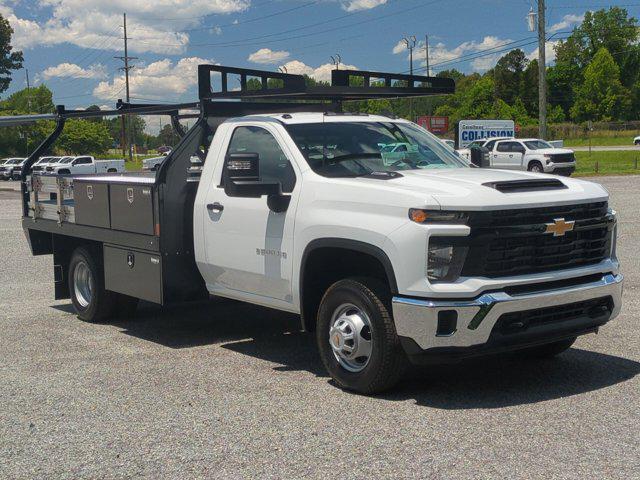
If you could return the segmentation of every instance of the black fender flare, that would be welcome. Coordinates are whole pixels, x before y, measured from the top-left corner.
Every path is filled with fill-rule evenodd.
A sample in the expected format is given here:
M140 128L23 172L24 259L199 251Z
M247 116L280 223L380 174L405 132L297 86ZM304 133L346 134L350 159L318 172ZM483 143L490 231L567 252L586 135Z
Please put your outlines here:
M306 266L307 261L311 253L316 250L323 248L335 248L359 252L370 256L378 260L383 267L389 282L389 287L393 296L398 293L397 281L392 263L387 254L380 248L374 245L368 243L350 239L340 238L320 238L311 241L306 247L301 258L299 279L298 283L299 287L299 293L302 326L305 331L306 324L304 312L304 290Z

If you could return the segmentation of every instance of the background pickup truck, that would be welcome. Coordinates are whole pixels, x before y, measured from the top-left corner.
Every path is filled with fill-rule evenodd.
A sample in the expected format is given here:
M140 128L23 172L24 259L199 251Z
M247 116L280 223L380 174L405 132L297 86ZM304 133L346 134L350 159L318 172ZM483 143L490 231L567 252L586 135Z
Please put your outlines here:
M22 166L26 160L25 158L8 158L0 167L0 179L5 180L10 180L14 179L20 175L21 170Z
M574 152L570 149L558 148L543 140L537 139L498 138L475 142L470 146L471 148L484 147L489 151L490 168L514 170L522 170L540 173L548 173L569 176L575 171L576 161ZM470 148L459 151L463 158L470 159Z
M522 172L473 168L434 136L412 122L383 116L342 114L338 100L441 94L454 91L452 80L375 72L334 70L331 86L307 86L302 76L208 65L199 66L200 117L155 173L65 177L28 176L29 160L23 175L23 227L34 255L53 255L56 298L70 298L81 320L96 321L133 314L139 298L162 305L221 296L301 315L301 329L315 333L320 358L337 386L368 394L393 387L409 362L431 363L515 350L528 355L553 356L569 348L578 336L596 331L619 314L623 281L616 256L616 213L609 207L607 190L594 183ZM130 107L137 114L179 110L177 106ZM228 91L229 75L241 75L241 91ZM262 79L262 89L246 90L248 76ZM408 144L407 152L383 152L388 144ZM370 78L384 78L386 87L351 87L368 84ZM223 92L213 92L211 77L216 72ZM283 86L270 89L268 80L276 78ZM335 100L331 103L311 103L309 99ZM246 102L224 101L245 96ZM252 102L256 97L270 102Z
M44 171L50 174L55 174L65 175L73 174L117 173L125 171L125 161L121 159L101 160L97 160L92 156L78 156L76 157L62 157L58 163L51 164L47 164Z

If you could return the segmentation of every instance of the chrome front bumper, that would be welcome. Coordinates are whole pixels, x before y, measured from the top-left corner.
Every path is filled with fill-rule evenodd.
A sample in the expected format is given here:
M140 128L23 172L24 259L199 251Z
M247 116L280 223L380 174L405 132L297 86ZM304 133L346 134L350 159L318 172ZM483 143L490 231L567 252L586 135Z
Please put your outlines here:
M494 327L503 314L564 305L609 296L613 299L613 308L608 320L615 318L620 311L623 286L623 275L606 274L600 280L564 288L537 291L533 293L510 295L504 292L487 293L471 300L439 301L401 297L393 297L393 312L397 334L401 337L412 339L423 351L438 348L472 347L487 343ZM438 312L454 310L457 314L457 325L455 331L446 335L437 335Z

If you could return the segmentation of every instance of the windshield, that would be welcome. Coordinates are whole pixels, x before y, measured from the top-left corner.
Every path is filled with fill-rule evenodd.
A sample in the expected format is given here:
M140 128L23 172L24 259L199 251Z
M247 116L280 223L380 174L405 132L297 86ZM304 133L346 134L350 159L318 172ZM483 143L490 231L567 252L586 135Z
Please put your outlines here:
M553 148L553 146L546 142L542 140L535 140L533 141L526 141L524 142L528 149L533 150L545 149L549 149Z
M18 164L22 162L22 159L18 159L13 159L6 162L6 164L10 164L13 165Z
M73 161L74 157L63 157L60 161L59 163L61 163L65 164L69 163Z
M288 125L287 129L311 167L318 174L329 177L352 177L369 175L374 172L384 172L425 169L468 168L467 164L458 157L446 146L435 137L413 124L394 122L329 122L321 123Z

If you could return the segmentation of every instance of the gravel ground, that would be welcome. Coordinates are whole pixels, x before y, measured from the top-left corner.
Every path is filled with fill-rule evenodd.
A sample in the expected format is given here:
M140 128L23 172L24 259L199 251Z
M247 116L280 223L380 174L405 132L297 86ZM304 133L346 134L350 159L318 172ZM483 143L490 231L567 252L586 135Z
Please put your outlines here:
M503 359L413 370L394 393L376 397L355 396L335 388L322 370L311 336L300 333L295 317L225 300L164 311L145 305L136 320L98 325L83 323L73 315L69 302L53 302L51 257L31 257L18 221L20 204L14 191L0 191L0 478L331 478L640 478L640 334L637 329L640 303L635 296L640 280L639 229L640 225L640 176L599 178L611 192L621 220L619 251L626 277L625 302L621 316L597 335L582 337L572 349L556 360L528 362Z

